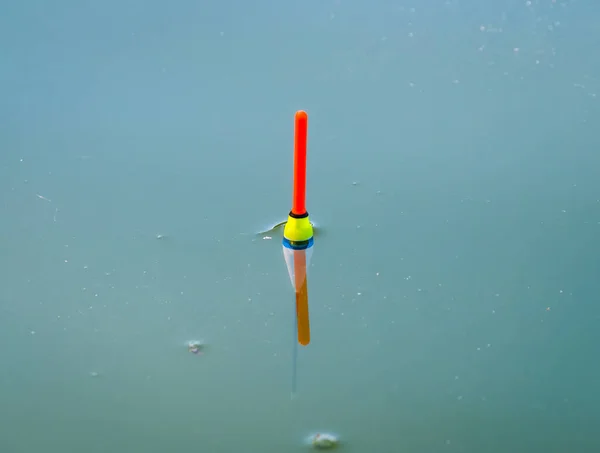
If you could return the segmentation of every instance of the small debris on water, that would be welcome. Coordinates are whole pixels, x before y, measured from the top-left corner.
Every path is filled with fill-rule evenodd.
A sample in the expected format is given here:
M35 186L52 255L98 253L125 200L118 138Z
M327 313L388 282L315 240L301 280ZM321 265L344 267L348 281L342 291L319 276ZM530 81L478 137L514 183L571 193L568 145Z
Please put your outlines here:
M196 355L203 355L205 345L203 341L196 340L192 340L188 342L188 352L192 353Z
M155 237L157 240L162 240L167 238L167 236L162 234L156 234Z

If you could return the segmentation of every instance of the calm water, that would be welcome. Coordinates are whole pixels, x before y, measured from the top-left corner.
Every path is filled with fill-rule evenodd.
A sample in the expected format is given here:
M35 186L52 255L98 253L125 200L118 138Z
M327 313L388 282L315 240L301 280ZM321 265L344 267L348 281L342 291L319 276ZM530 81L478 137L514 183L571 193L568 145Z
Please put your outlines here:
M339 434L344 452L596 452L600 447L597 434L600 368L598 364L600 191L597 123L600 118L600 11L592 0L404 1L211 2L28 1L4 6L0 19L0 453L303 452L305 436L322 430ZM310 278L312 345L299 351L298 398L290 401L293 297L277 234L254 234L285 218L290 207L293 115L298 108L309 112L308 209L324 233L317 237ZM188 354L185 342L201 337L209 344L204 356Z

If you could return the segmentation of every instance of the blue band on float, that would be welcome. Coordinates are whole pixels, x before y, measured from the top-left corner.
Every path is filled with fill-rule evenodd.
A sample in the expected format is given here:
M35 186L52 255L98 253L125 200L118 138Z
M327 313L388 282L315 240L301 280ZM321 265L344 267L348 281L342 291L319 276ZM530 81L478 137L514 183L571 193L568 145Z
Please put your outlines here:
M314 241L312 237L308 240L304 241L291 241L287 239L284 237L282 242L283 246L289 249L294 250L305 250L313 246Z

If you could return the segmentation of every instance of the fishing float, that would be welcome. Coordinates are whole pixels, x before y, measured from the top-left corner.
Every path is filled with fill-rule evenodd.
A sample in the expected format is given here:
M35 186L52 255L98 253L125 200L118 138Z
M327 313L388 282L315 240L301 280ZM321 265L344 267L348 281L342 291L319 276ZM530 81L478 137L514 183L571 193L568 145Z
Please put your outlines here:
M283 254L292 285L295 292L295 321L293 351L292 398L296 392L296 376L298 344L306 347L310 342L310 326L309 317L307 271L312 256L314 241L314 232L306 207L306 175L308 115L305 111L300 110L295 113L294 144L293 189L292 208L288 215L283 234Z

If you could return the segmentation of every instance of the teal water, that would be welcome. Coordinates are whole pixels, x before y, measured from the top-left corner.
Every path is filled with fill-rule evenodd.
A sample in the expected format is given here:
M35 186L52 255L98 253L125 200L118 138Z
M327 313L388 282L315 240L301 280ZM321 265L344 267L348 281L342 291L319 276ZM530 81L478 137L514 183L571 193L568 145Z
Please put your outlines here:
M598 9L592 1L555 1L287 2L62 2L27 1L4 6L0 25L0 453L67 452L302 452L309 434L322 431L339 434L344 452L594 452L600 448L597 348L600 191L597 124L599 112ZM324 232L316 240L310 275L311 345L298 351L298 398L291 400L293 297L278 236L254 234L285 218L290 207L293 115L298 108L309 113L308 209ZM198 338L208 342L204 356L189 355L185 343Z

